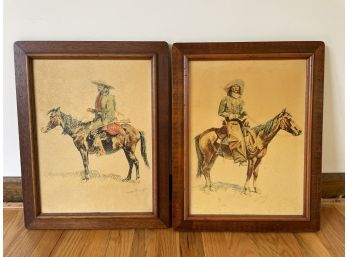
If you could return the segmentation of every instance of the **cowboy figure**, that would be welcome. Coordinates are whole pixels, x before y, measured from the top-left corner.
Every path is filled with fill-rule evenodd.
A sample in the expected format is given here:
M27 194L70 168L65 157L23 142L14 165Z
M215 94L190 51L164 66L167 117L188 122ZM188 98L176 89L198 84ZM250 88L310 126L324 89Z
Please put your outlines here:
M106 125L116 120L116 105L115 96L110 94L110 89L114 89L113 87L103 82L99 81L93 81L92 83L97 85L98 90L99 94L97 96L95 103L95 109L89 108L86 110L95 114L95 117L94 122L95 122L99 121L100 125Z
M95 137L94 145L98 151L98 155L103 155L105 152L101 141L105 136L102 132L107 132L112 135L123 134L125 133L122 127L116 123L116 105L115 96L110 94L110 89L114 89L113 87L103 82L99 81L92 81L92 83L97 85L97 88L99 93L96 98L95 105L94 109L88 107L87 111L94 113L95 117L90 128L91 134ZM115 143L121 143L116 141L115 141ZM101 134L97 136L98 133Z
M233 154L235 162L244 163L246 160L246 151L244 137L244 126L248 128L247 115L244 109L244 102L242 98L244 87L244 80L236 79L227 84L224 89L227 94L220 102L218 113L220 116L224 118L224 125L228 122L233 122L236 124L232 125L232 129L227 130L227 136L223 139L221 143L228 146Z

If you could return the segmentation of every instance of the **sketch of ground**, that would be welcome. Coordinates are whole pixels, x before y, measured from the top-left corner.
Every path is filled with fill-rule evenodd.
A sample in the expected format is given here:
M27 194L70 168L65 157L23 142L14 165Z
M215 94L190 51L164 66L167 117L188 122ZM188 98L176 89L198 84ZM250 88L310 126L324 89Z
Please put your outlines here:
M40 184L42 213L70 212L152 212L152 170L146 167L145 164L140 164L143 172L143 175L139 181L135 181L135 173L131 180L127 182L122 181L128 170L128 164L122 152L115 154L101 157L91 156L91 163L90 178L88 181L82 180L84 171L80 167L79 162L70 162L72 167L70 171L65 171L65 166L58 161L54 165L48 166L40 172L40 180L45 182ZM74 159L79 160L78 151L77 154L72 156ZM110 170L105 169L105 163L109 163Z
M287 155L277 151L278 147L288 143L296 146L287 152L287 154L292 154L293 158L300 160L304 157L300 154L303 147L303 139L299 137L295 139L291 136L281 136L274 141L274 145L270 145L268 153L260 165L258 184L261 190L260 194L251 192L244 194L243 188L246 176L246 167L233 164L233 161L218 157L211 172L213 191L204 187L205 182L204 177L196 178L196 169L191 170L191 185L192 187L190 209L190 214L249 214L272 215L301 215L303 212L303 168L299 168L295 165L288 164L287 166L281 165L286 161ZM196 167L193 163L191 167Z

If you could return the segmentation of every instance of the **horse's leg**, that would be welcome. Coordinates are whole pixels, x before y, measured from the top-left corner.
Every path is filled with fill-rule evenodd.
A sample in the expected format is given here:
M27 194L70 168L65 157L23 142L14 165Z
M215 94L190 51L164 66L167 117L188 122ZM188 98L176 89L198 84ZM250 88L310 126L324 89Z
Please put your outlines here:
M253 159L249 160L248 161L247 176L246 181L244 187L244 193L246 193L249 188L249 182L254 170L254 168L255 160Z
M89 180L89 166L88 168L89 162L88 155L88 151L81 149L79 150L83 161L84 169L84 176L83 180Z
M212 185L210 176L210 172L211 168L213 165L217 157L217 155L218 154L209 152L205 154L204 155L204 160L202 164L202 171L206 179L206 186L209 186L209 189L212 190Z
M136 144L133 144L130 151L130 156L131 160L135 166L136 168L136 180L140 179L139 166L139 162L136 156L135 155Z
M261 158L258 158L255 164L253 175L253 186L256 194L257 193L261 193L260 189L258 188L256 184L258 176L259 165L261 161Z
M124 179L122 180L125 181L129 181L131 178L132 171L133 165L133 161L131 159L129 150L124 149L124 152L127 159L129 165L129 169L127 177Z

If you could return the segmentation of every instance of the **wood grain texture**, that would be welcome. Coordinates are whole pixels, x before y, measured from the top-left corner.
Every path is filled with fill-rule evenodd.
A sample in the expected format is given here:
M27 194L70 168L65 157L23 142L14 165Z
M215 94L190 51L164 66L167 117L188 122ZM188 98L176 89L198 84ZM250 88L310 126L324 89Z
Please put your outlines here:
M145 246L145 230L135 229L133 237L133 240L131 248L130 257L144 257L146 253Z
M4 227L3 231L4 237L3 247L6 252L9 246L12 242L12 241L16 240L19 234L24 230L23 221L24 218L22 209L12 209L8 211L4 211L4 218L5 216L4 223Z
M327 257L331 256L328 251L322 244L318 236L312 233L300 233L294 236L296 237L296 238L299 243L301 250L303 254L302 256L309 257Z
M21 177L4 177L3 180L3 202L23 202L22 189Z
M87 231L76 230L72 231L67 231L63 233L61 237L53 251L52 250L51 256L82 256L83 249L86 245L86 242L89 241L92 236L93 232L94 231Z
M333 205L344 217L345 215L345 209L344 204L340 203L334 203Z
M172 124L173 194L173 227L180 230L209 231L207 230L221 231L317 231L320 225L320 199L322 128L323 94L324 43L316 40L311 42L263 42L213 43L174 43L172 54L173 79L172 92ZM189 74L188 64L190 60L260 60L305 59L308 63L307 75L308 79L306 102L306 121L308 125L305 140L305 166L304 173L305 177L304 190L304 215L300 217L286 215L274 217L255 215L249 217L234 215L211 215L189 216L189 183L188 179L189 169L188 116L189 96L189 84L188 80Z
M337 210L336 205L345 205L341 203L324 203L322 209L321 230L315 233L255 233L219 232L179 232L172 229L162 229L150 230L146 229L102 230L26 230L23 221L23 208L4 208L4 256L35 256L39 257L52 256L73 256L77 257L96 256L116 257L145 256L188 257L193 256L202 257L206 256L243 257L251 257L300 256L306 257L328 256L335 257L344 256L344 216Z
M281 257L286 256L301 257L305 257L307 256L302 254L301 249L296 239L293 234L289 233L248 233L249 238L254 242L258 249L258 252L262 257L275 256Z
M233 257L232 252L230 252L228 246L227 241L225 237L225 233L223 232L215 232L217 233L211 232L202 232L202 236L204 251L206 256L219 257Z
M181 256L194 257L202 257L206 256L204 250L203 242L202 238L202 234L198 232L181 232L179 236L180 240L180 252Z
M258 257L262 256L258 253L258 251L256 244L251 240L247 233L226 232L225 235L228 248L230 253L233 253L232 256L237 257Z
M323 173L322 175L321 192L322 198L335 198L345 196L345 173Z
M105 255L105 257L126 257L130 256L134 233L133 229L129 230L115 230L111 231L107 249Z
M342 242L344 242L344 230L343 232L340 228L344 227L345 222L344 217L341 213L336 210L336 208L325 206L324 205L321 209L321 215L324 220L325 218L325 224L327 224L332 227L333 230L336 231L337 238Z
M171 143L170 84L169 48L167 42L123 42L101 41L96 42L58 41L19 41L14 44L15 65L16 75L17 105L20 143L22 181L25 223L27 228L36 229L94 229L117 228L164 228L170 226L169 193L170 147ZM35 99L33 75L33 59L125 59L129 60L148 59L152 61L152 94L153 106L152 111L154 134L153 143L154 176L153 187L154 194L153 199L154 204L152 213L143 214L139 213L131 214L123 213L65 214L41 215L37 142L36 134Z
M45 231L42 238L41 239L38 243L34 250L30 255L30 257L49 257L50 255L57 243L63 233L62 231L52 230L48 231Z
M321 229L322 230L318 231L317 235L323 245L327 250L330 254L331 256L335 256L339 257L340 256L344 257L344 233L343 235L343 239L341 233L341 229L337 227L333 227L327 219L333 217L334 219L334 216L328 215L330 216L324 215L322 215L321 222ZM331 208L335 211L337 211L337 209L333 207Z

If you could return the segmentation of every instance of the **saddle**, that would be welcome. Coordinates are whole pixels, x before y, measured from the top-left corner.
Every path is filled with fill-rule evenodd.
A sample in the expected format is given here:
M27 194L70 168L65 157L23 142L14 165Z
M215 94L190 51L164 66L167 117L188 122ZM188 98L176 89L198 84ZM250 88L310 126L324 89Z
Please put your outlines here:
M111 123L103 127L102 130L107 132L108 133L113 136L117 136L116 135L125 133L124 129L123 128L119 123L115 122Z
M223 126L217 129L216 132L217 135L219 139L222 139L226 137L227 135L227 129L225 125L223 125Z
M216 147L219 153L223 154L225 158L232 159L236 162L242 163L247 157L246 148L245 135L243 131L244 129L241 122L236 120L231 120L230 126L231 126L230 130L231 135L228 135L228 131L226 126L226 122L224 122L222 127L216 129L216 132L218 139L215 143L215 148ZM226 137L230 136L230 138Z

